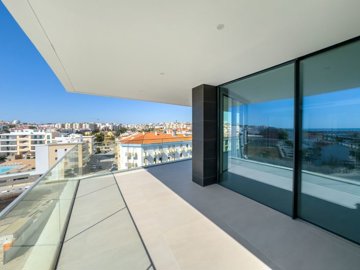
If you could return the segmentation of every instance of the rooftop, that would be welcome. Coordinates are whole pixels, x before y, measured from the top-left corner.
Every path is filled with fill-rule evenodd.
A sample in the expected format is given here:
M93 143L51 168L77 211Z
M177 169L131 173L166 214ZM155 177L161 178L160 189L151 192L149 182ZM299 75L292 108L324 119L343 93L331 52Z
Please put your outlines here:
M139 133L120 139L120 143L123 144L147 144L166 143L177 142L188 141L192 141L192 136L188 136L181 134L175 135L171 134L159 133L148 132L144 133Z

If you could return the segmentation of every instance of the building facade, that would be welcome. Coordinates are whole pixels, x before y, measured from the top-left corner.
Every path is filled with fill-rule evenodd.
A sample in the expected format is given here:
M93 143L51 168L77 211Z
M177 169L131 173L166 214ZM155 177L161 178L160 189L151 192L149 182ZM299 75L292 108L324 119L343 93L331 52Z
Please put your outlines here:
M53 143L49 144L40 145L36 146L36 158L35 162L36 168L36 174L43 174L55 165L67 152L71 150L77 145L77 150L76 161L74 161L80 169L87 161L89 156L89 152L87 143Z
M55 133L49 132L40 132L29 129L30 130L15 131L10 133L6 133L0 134L0 154L11 155L23 155L28 154L33 155L35 152L35 147L38 145L48 144L52 142Z
M149 133L139 133L117 140L117 151L118 169L128 169L159 164L184 159L191 158L192 154L192 137L188 136L171 134L153 133L147 132Z
M54 138L53 142L57 144L85 143L87 145L86 147L88 150L89 154L93 154L95 149L94 146L95 141L95 137L93 136L85 136L81 134L70 134L66 136L56 137Z

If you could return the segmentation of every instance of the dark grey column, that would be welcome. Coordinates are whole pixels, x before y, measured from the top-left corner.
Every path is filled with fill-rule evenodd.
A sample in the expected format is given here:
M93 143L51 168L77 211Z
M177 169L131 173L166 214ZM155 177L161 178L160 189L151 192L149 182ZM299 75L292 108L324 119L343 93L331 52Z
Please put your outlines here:
M192 175L193 181L202 186L206 186L212 184L217 183L217 94L215 86L205 85L201 85L192 89L192 114L193 136L193 141L192 145L193 149L192 156Z

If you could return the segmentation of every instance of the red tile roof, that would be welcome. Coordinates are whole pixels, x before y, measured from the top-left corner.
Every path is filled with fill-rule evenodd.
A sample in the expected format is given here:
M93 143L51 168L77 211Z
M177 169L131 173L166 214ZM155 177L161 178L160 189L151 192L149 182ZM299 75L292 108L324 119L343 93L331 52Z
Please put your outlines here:
M146 133L140 133L134 134L124 138L120 139L120 143L123 144L151 144L166 143L173 142L190 141L192 140L192 136L186 136L181 134L177 135L168 134L160 133L154 133L148 132Z

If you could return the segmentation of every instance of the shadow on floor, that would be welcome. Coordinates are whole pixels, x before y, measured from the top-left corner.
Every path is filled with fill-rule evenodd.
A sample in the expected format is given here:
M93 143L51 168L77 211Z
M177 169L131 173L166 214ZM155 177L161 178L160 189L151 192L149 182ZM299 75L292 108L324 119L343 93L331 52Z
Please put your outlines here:
M360 261L360 246L339 237L301 220L294 220L283 214L257 202L216 184L206 187L202 187L192 182L191 171L191 161L185 161L172 164L148 168L147 171L171 189L200 212L211 220L269 266L273 269L296 270L307 270L311 269L322 270L359 269Z

